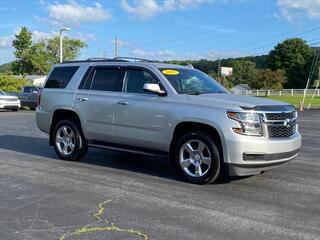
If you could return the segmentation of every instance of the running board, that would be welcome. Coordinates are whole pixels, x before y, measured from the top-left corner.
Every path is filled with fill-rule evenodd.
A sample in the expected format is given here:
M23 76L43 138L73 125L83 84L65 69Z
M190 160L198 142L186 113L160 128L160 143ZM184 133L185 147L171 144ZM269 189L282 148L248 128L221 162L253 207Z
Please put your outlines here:
M128 146L124 145L98 141L88 140L87 143L89 147L99 148L102 149L118 151L144 155L148 156L157 157L167 158L169 153L161 151L142 148L132 146Z

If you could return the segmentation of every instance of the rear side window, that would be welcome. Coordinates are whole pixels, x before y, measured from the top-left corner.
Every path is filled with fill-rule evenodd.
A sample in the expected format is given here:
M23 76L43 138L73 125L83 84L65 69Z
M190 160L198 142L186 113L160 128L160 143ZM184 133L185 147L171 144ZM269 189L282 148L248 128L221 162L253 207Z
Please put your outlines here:
M98 68L95 70L94 77L92 83L91 90L109 91L113 91L120 92L122 87L122 83L119 79L119 76L120 72L118 68Z
M50 75L46 83L45 88L59 88L61 89L66 87L75 73L78 69L80 67L76 66L72 66L68 67L58 67L54 68L54 69Z

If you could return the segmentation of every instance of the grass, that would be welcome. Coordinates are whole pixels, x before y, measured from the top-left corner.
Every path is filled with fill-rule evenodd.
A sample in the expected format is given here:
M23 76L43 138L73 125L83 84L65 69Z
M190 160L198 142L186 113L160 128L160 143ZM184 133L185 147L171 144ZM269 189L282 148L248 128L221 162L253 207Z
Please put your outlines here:
M284 95L282 96L269 96L266 98L275 100L289 103L295 106L295 107L299 107L299 102L302 101L303 97L303 95L298 95L294 96L288 95ZM312 102L311 107L312 108L319 108L320 106L320 97L315 96ZM307 107L309 104L312 96L306 96L304 103L304 107Z

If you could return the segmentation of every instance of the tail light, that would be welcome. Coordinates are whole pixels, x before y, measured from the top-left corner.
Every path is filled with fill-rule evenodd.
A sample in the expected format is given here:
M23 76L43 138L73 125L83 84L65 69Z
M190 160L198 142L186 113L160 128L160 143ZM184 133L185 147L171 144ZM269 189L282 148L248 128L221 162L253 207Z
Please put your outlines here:
M41 97L42 91L39 91L38 97L37 100L37 107L39 107L41 102Z

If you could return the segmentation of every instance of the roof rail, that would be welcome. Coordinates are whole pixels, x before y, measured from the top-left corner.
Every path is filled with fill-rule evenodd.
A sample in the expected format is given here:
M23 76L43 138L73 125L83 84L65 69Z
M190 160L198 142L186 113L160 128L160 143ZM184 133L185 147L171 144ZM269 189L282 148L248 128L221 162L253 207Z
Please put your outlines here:
M127 60L137 62L154 62L154 61L142 58L128 57L116 57L112 59L117 60Z
M64 61L61 63L75 63L92 62L128 62L132 61L137 62L154 62L154 61L146 59L141 58L127 57L117 57L113 58L89 58L85 60L78 60Z

